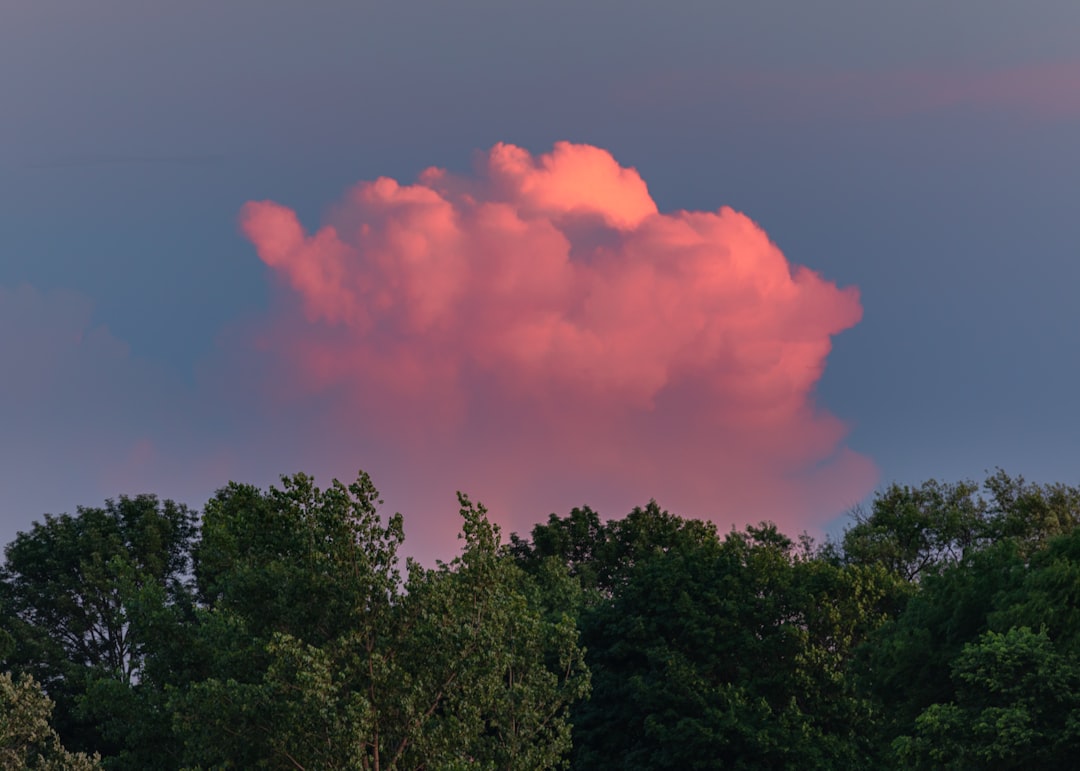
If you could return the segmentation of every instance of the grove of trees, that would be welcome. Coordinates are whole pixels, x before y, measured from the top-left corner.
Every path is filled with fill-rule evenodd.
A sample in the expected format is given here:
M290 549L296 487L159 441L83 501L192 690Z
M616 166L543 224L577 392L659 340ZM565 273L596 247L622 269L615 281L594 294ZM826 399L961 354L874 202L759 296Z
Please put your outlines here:
M305 769L950 769L1073 768L1080 740L1080 488L1037 484L998 472L981 482L891 485L853 515L842 538L819 545L804 536L793 539L768 523L722 534L710 523L671 515L653 501L617 520L580 507L505 540L482 506L459 494L462 545L458 557L430 568L397 557L405 536L403 518L380 514L378 494L367 475L322 489L300 473L267 490L230 482L198 513L147 494L43 519L6 546L0 586L0 769L131 769L232 768Z

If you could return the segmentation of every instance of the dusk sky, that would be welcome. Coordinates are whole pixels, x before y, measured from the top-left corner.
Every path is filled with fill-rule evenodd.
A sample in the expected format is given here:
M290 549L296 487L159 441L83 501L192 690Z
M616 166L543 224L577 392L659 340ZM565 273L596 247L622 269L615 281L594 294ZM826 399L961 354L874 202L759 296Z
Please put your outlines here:
M322 483L370 470L389 507L403 512L412 553L450 558L457 528L455 489L487 503L508 532L585 503L612 517L652 498L678 514L714 519L722 530L770 518L789 534L839 532L846 511L886 483L979 477L997 466L1035 481L1079 483L1080 263L1080 4L1072 0L909 2L478 2L62 2L8 0L0 10L0 538L5 543L40 516L147 490L198 507L229 479L268 485L284 472L309 471Z

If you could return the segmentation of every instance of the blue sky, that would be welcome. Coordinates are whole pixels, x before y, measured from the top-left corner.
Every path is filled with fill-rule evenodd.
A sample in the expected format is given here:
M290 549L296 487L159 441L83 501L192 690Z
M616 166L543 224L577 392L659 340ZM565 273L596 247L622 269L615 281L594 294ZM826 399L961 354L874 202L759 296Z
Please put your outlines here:
M1073 2L913 2L883 6L854 2L666 3L285 3L239 1L227 3L10 3L0 19L0 355L0 534L6 539L41 514L144 488L200 506L224 473L262 484L296 468L334 475L372 464L392 504L418 483L406 457L340 457L310 429L326 416L316 399L254 408L242 397L211 400L208 388L239 355L227 342L273 309L286 291L238 230L238 213L247 201L269 199L289 205L310 230L352 184L384 175L408 182L429 165L467 174L478 154L503 141L543 154L561 140L597 145L640 173L661 211L735 208L760 224L789 260L860 291L864 319L836 336L814 398L850 427L843 445L874 461L881 483L978 477L996 465L1036 480L1076 483L1080 412L1075 407L1080 331L1073 294L1080 283L1076 181L1080 176L1080 6ZM508 522L519 529L564 503L533 488L537 510Z

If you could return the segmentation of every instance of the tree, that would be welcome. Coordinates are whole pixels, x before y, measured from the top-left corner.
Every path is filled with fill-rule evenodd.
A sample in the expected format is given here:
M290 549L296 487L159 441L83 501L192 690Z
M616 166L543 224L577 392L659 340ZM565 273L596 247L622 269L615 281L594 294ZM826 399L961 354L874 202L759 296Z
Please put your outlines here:
M1065 535L1047 541L1044 547L1027 555L1023 567L1016 569L1016 579L995 598L994 608L988 619L989 626L998 631L1025 626L1035 629L1045 629L1059 651L1080 660L1080 529L1074 529Z
M378 492L363 473L349 487L336 481L322 491L305 475L283 478L283 485L265 493L249 486L229 485L207 506L196 572L205 603L197 646L206 656L205 673L176 695L174 706L190 764L277 768L545 768L557 766L568 747L567 705L584 693L588 681L572 621L552 618L540 602L536 584L503 553L497 528L487 521L485 509L461 497L465 550L457 560L428 571L412 563L406 587L397 570L397 550L404 536L400 514L384 523L378 513Z
M625 518L602 523L598 514L588 507L574 508L566 518L551 514L547 523L534 526L530 542L512 534L509 551L528 572L536 573L547 559L565 567L570 574L579 579L584 591L609 597L637 567L668 551L716 540L716 527L710 522L679 517L664 510L654 501L650 501L645 507L635 507Z
M887 748L895 737L910 732L917 716L931 704L950 702L955 692L950 676L952 664L963 648L988 630L991 617L1004 594L1016 588L1023 579L1024 563L1014 543L1003 542L968 555L961 563L925 577L909 601L895 617L883 625L858 652L857 677L884 717L879 738L881 748Z
M196 553L196 578L203 606L193 647L201 655L187 687L176 692L172 702L188 765L228 763L238 767L349 767L368 736L372 711L367 699L373 683L384 675L384 656L401 592L396 552L404 537L400 514L383 523L377 511L378 493L367 474L347 486L337 481L321 491L307 475L297 474L265 492L253 486L229 483L205 507L201 542ZM352 661L344 679L332 665L340 658ZM303 749L319 752L301 761Z
M81 753L71 753L64 749L58 736L50 724L53 704L30 675L24 675L16 681L10 673L0 673L0 771L20 771L24 769L38 769L42 771L92 771L100 768L98 756L90 757Z
M990 540L1010 539L1016 541L1024 553L1031 553L1044 547L1054 538L1071 533L1080 521L1080 488L1059 483L1042 485L1026 482L1022 476L1011 477L999 469L984 482L987 498L985 502Z
M852 513L854 523L844 534L841 544L842 559L855 564L880 564L909 581L917 582L927 575L959 563L972 552L1006 541L1012 542L1022 554L1029 554L1041 548L1052 538L1072 531L1080 521L1080 488L1060 484L1040 485L1026 482L1022 476L1012 477L1000 470L987 477L981 487L973 482L943 483L930 480L916 487L894 484L874 496L869 513L857 508Z
M190 605L190 553L196 530L195 515L184 506L149 495L107 501L103 508L79 508L76 515L47 516L28 532L20 533L5 550L6 562L0 574L0 589L14 646L7 665L34 674L57 704L57 728L65 743L80 749L107 748L108 743L83 709L98 710L86 697L102 681L117 684L112 693L128 695L147 688L144 668L151 639L144 620L168 607ZM154 717L152 710L135 710L146 721Z
M895 584L881 568L858 566L844 567L802 557L792 542L768 524L720 539L706 535L670 541L666 548L650 549L640 539L641 529L629 528L637 555L610 599L585 612L581 623L593 679L593 696L575 710L575 768L759 768L763 767L844 768L873 767L867 733L868 705L856 696L845 672L854 648L884 619ZM659 533L692 532L695 528L664 528Z
M1069 724L1055 722L1074 697L1073 674L1080 656L1080 529L1045 541L1041 547L1031 540L1005 537L964 557L959 563L926 577L899 616L883 626L862 649L858 666L859 679L885 719L881 725L880 746L892 748L900 763L918 767L1007 768L1027 754L1038 754L1050 768L1072 752ZM1040 698L1038 708L1020 698L1024 692ZM1064 749L1042 735L1060 736ZM1012 751L1000 742L1011 742Z
M415 726L411 734L393 742L404 749L400 755L403 768L454 767L466 762L469 767L525 770L558 767L570 748L569 706L587 693L589 680L573 618L545 606L543 590L502 551L498 527L488 521L483 507L459 496L465 544L463 555L430 571L412 564L403 611L407 633L401 641L400 655L411 688L393 704L410 704L411 709L388 720L390 726Z
M1080 742L1080 667L1075 659L1059 654L1044 629L1037 633L1026 627L1014 627L1003 633L989 631L965 646L952 665L952 679L956 687L955 701L930 705L916 718L914 735L899 737L893 744L899 761L907 767L943 769L1074 769Z
M545 560L551 560L565 567L569 574L579 579L582 587L591 590L610 583L608 575L609 569L603 562L603 552L609 534L596 511L586 506L573 509L565 518L551 513L546 524L538 524L531 530L531 541L521 538L514 532L510 537L509 552L523 568L532 573L537 573Z
M982 507L974 497L979 487L968 481L952 484L945 484L930 480L917 487L891 485L874 497L869 515L858 509L851 513L856 523L845 531L842 541L843 551L848 561L855 564L879 563L909 581L917 581L928 573L958 562L968 551L982 544L985 533Z

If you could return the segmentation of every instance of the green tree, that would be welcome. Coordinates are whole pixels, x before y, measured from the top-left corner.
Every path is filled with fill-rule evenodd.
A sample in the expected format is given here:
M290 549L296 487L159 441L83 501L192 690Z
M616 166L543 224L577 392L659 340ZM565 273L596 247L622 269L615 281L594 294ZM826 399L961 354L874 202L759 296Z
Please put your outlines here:
M857 508L852 514L855 522L844 534L842 541L843 552L847 560L855 564L880 564L909 581L917 581L928 573L957 562L969 551L982 544L985 533L983 508L975 496L979 488L969 481L946 485L930 479L918 487L892 485L875 496L868 514Z
M1071 532L1080 520L1080 488L1059 484L1037 485L999 470L984 481L981 487L973 482L942 483L932 479L916 487L893 484L876 495L868 513L858 508L852 512L854 522L845 532L840 545L841 558L853 564L880 564L909 581L917 582L929 574L960 563L966 555L994 544L1009 541L1022 553L1029 554L1043 547L1050 539Z
M1009 539L1016 541L1023 553L1031 553L1044 547L1053 539L1073 532L1080 521L1080 488L1059 483L1043 485L1026 482L1022 476L1011 477L1000 469L983 483L987 496L984 502L988 524L988 538L994 541Z
M1059 651L1080 660L1080 530L1074 529L1068 534L1049 540L1044 547L1028 555L1022 569L1017 569L1018 580L1014 582L996 598L994 609L988 619L991 628L1000 631L1016 626L1046 629Z
M1002 633L989 631L967 645L952 664L952 679L956 687L955 701L931 705L916 718L914 735L900 737L892 743L902 766L914 768L955 769L1074 769L1080 742L1080 667L1075 660L1056 651L1045 630L1036 633L1027 627L1017 627Z
M604 561L604 549L609 535L597 512L586 506L573 509L565 518L551 513L547 523L536 525L531 532L531 540L524 539L513 533L510 537L509 552L524 569L537 574L546 560L551 560L565 567L569 574L579 579L582 586L589 590L610 584L609 568Z
M999 712L985 713L979 720L995 715L1024 715L1036 735L1053 721L1021 704L1008 701L1023 689L1057 698L1073 698L1058 691L1080 659L1080 532L1075 530L1044 542L1040 548L1034 540L1006 538L967 555L960 563L926 577L901 613L881 628L860 652L858 675L883 717L880 746L892 746L905 763L930 767L948 761L954 767L1007 767L1004 750L981 747L975 725L979 694L996 693L1005 701L986 702ZM971 679L975 663L988 666L995 661L992 680ZM1010 661L1028 662L1022 681L1015 680L1022 672L1008 669Z
M566 518L551 514L547 523L534 526L530 541L511 535L510 552L528 572L536 573L548 559L564 566L572 576L578 578L584 590L595 599L601 596L609 597L625 582L637 567L666 552L717 540L716 526L710 522L679 517L664 510L654 501L650 501L645 507L636 507L624 518L602 523L598 514L588 507L574 508Z
M91 757L81 753L72 753L65 750L50 722L53 704L30 675L25 674L16 681L10 673L0 673L0 771L20 771L24 769L36 769L42 771L92 771L100 768L98 756Z
M198 638L192 642L199 661L188 685L174 692L175 727L184 738L186 763L246 767L347 767L367 738L372 712L367 696L373 683L387 675L385 656L402 587L396 554L404 536L400 514L383 523L377 511L378 494L369 477L363 474L350 486L336 481L321 491L309 476L297 474L264 492L252 486L232 483L218 493L205 507L201 542L196 553L196 578L204 608L199 615ZM339 657L356 659L343 683L332 663ZM302 762L299 756L305 747L321 751ZM341 689L342 699L333 698L332 689Z
M192 603L188 583L191 546L196 532L195 515L184 506L149 495L108 500L103 508L79 508L76 515L47 516L7 546L0 582L9 631L14 643L7 666L34 674L57 704L57 728L66 745L109 752L120 748L99 730L98 718L107 717L112 703L96 701L94 695L106 690L124 704L141 701L153 687L145 667L154 636L146 622L151 616ZM130 716L143 721L163 720L149 734L167 733L168 719L154 709L133 708Z
M569 576L551 577L544 590L502 551L499 528L487 520L485 509L460 496L465 547L461 556L430 571L412 564L403 611L406 633L401 641L403 669L410 674L411 687L394 704L411 706L404 714L389 714L391 726L413 726L412 734L396 740L402 768L467 767L527 770L559 767L570 748L569 705L587 693L589 678L573 618L543 602L555 579L567 584Z
M503 554L497 527L488 522L484 509L461 497L465 549L457 560L430 570L411 564L407 586L402 585L395 556L404 536L399 514L384 524L377 511L378 495L366 474L353 483L320 490L304 475L283 478L283 486L264 493L248 486L230 485L207 506L197 568L199 586L207 604L197 646L206 656L205 676L176 694L177 727L185 737L188 763L224 767L397 769L406 768L545 768L557 766L568 748L567 707L588 687L575 627L569 618L555 618L541 602L538 584Z
M581 623L593 679L593 697L575 710L574 766L584 768L848 768L873 767L865 722L871 718L870 705L857 697L845 672L853 650L888 613L897 584L878 566L839 566L809 558L773 526L765 525L719 539L695 528L665 527L659 533L696 532L693 538L677 539L661 549L646 548L639 529L632 528L635 558L609 600L584 613Z
M954 686L950 678L952 664L964 647L989 629L989 620L1003 594L1016 588L1023 579L1024 564L1014 543L1004 542L971 554L960 564L926 576L902 611L882 626L858 652L857 678L878 705L885 719L881 725L880 744L885 749L896 736L909 732L917 716L931 704L949 702L954 696Z

